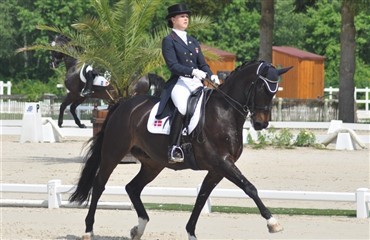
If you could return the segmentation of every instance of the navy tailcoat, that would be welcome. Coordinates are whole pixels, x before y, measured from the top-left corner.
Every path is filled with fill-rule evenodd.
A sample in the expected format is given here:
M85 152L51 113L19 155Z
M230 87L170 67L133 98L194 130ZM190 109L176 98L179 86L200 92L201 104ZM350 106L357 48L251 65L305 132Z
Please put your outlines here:
M209 66L206 62L203 54L201 50L199 42L194 38L188 35L187 40L188 44L186 44L173 30L169 35L164 38L162 42L162 54L165 60L166 64L169 69L171 73L171 77L166 83L161 96L161 101L156 117L160 119L168 115L168 111L164 111L168 101L170 98L172 90L180 76L192 78L192 73L193 69L199 69L207 73L209 77L213 74Z

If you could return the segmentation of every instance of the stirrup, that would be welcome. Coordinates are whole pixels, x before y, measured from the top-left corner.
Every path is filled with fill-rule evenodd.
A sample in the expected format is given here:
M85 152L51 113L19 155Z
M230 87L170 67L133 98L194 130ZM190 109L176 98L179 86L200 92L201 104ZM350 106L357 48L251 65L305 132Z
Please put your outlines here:
M170 154L169 162L172 163L179 163L184 161L184 153L181 147L175 145L171 147L170 153L169 156Z
M87 90L85 89L84 88L80 94L81 97L91 96L89 95L93 94L93 91L88 89Z

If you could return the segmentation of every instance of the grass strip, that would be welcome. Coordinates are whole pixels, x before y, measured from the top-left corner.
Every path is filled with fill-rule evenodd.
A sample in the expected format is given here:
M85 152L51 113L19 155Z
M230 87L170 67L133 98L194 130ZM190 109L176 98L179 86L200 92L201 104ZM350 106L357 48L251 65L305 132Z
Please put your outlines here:
M288 215L300 215L323 216L339 216L352 217L356 217L356 210L327 209L318 209L296 208L269 208L273 214ZM178 211L182 211L191 212L193 208L193 205L183 204L172 204L146 203L144 208L151 210ZM227 213L257 214L260 214L258 208L247 207L231 206L212 206L212 212Z

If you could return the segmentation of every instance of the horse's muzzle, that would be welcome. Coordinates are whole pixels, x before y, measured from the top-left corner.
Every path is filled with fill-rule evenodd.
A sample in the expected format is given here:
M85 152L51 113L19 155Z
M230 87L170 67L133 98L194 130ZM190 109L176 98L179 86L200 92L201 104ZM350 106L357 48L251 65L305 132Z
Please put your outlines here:
M251 123L254 129L257 130L261 130L267 128L269 124L269 115L270 114L261 112L259 113L254 113L251 117Z
M256 130L261 130L267 128L269 124L269 122L265 122L255 121L256 122L252 121L253 128Z

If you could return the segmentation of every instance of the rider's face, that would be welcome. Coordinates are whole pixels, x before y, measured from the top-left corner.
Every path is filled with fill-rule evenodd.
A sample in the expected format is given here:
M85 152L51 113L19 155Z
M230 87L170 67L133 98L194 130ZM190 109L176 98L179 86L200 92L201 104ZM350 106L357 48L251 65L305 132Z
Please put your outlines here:
M185 31L188 26L189 22L189 15L187 14L181 14L173 17L171 19L173 23L173 28L176 29Z

